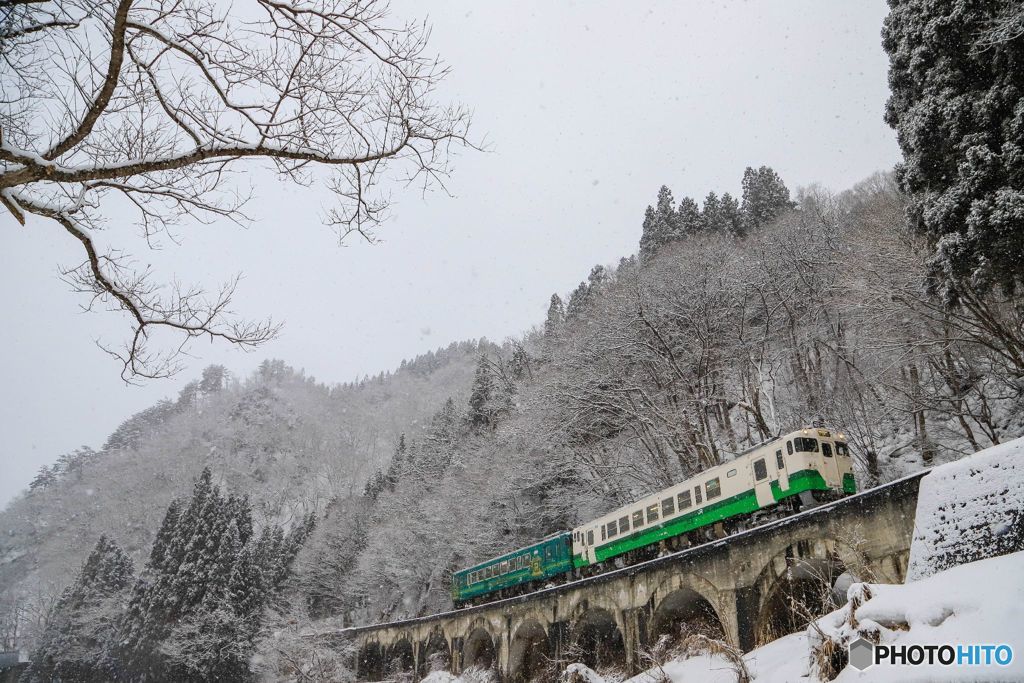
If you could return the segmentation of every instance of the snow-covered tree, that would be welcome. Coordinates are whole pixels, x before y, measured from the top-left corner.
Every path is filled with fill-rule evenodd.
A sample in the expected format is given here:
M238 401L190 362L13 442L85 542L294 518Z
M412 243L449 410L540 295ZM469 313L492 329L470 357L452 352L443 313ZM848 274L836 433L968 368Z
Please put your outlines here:
M133 578L133 565L130 557L106 536L102 536L83 566L74 584L66 589L52 611L45 631L37 647L32 654L30 666L20 679L26 683L43 683L51 681L110 681L118 676L118 667L113 654L116 644L115 628L124 595Z
M897 168L898 184L912 197L908 214L912 226L927 237L935 252L929 268L933 287L952 303L975 290L983 293L997 287L1010 294L1024 281L1020 264L1024 254L1024 58L1019 2L1008 0L985 2L950 3L939 0L893 0L883 31L883 45L890 57L889 80L892 94L886 106L885 120L895 129L905 159Z
M640 258L650 258L663 246L681 237L678 218L675 207L675 201L669 188L663 185L658 192L656 203L653 207L648 206L644 218L640 243Z
M749 167L745 169L742 181L743 194L740 207L742 235L759 228L794 206L790 198L790 192L778 174L767 165L756 169Z

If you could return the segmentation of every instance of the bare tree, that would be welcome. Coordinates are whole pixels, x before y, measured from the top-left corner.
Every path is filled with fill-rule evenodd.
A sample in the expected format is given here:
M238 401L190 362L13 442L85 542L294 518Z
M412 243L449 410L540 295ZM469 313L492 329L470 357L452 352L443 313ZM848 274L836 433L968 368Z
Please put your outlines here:
M375 225L385 217L388 201L378 188L386 169L396 166L403 181L443 186L453 145L467 144L468 116L463 109L438 105L433 94L448 69L425 51L429 32L424 25L389 23L386 2L375 0L254 0L239 12L216 0L3 0L0 13L0 202L22 225L32 215L53 221L82 246L84 262L62 272L67 283L90 298L87 308L102 306L128 315L133 330L122 348L103 348L122 361L124 379L167 376L178 369L178 357L190 341L203 336L250 348L273 337L278 328L272 321L238 321L229 309L237 278L215 292L155 282L149 269L138 270L117 243L103 249L96 236L112 206L121 202L136 212L138 228L148 244L181 220L247 222L243 207L248 198L229 177L251 160L270 160L281 175L298 184L321 182L339 198L326 220L344 237L354 232L371 241ZM157 330L171 330L181 342L167 350L152 350L146 345Z

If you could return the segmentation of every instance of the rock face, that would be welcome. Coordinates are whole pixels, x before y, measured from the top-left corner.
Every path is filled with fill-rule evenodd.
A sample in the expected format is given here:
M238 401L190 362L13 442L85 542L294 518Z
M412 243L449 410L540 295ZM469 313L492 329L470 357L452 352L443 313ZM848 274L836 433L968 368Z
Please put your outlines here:
M956 565L1024 550L1024 437L979 452L966 458L938 467L922 479L918 498L915 531L910 554L908 581L920 579Z

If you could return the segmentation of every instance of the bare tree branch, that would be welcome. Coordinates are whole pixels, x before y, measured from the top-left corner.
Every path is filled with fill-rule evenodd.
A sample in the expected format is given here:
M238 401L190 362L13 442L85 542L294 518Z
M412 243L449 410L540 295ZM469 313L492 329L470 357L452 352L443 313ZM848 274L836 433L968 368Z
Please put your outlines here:
M377 191L393 168L401 179L443 187L454 145L468 145L469 116L463 109L437 105L432 94L448 69L426 52L427 27L390 22L387 4L378 0L255 0L244 17L225 12L214 0L16 0L1 3L5 13L0 21L0 203L23 225L28 214L57 222L86 252L83 264L64 273L77 291L120 310L132 320L132 335L116 356L123 362L125 378L166 376L175 370L184 345L150 355L145 346L155 328L173 330L187 340L203 336L248 348L267 341L278 329L272 323L223 322L237 278L209 302L201 290L159 287L132 270L130 257L115 248L102 255L93 239L113 198L121 197L138 211L137 227L148 242L180 220L245 222L244 203L229 178L255 160L268 161L293 182L307 184L319 180L339 198L326 220L345 236L353 232L372 242L375 228L387 215L388 199ZM321 180L316 168L324 168L330 176Z

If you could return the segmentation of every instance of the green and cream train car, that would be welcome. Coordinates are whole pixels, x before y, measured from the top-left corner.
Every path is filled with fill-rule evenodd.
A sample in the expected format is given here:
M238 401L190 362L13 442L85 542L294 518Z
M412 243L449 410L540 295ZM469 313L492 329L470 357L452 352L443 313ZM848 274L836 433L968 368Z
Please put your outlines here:
M776 516L782 516L802 507L856 492L850 454L843 434L834 434L828 429L807 427L773 439L741 453L734 459L577 527L572 531L573 567L580 569L622 556L628 561L651 556L652 550L664 548L673 550L714 538Z

